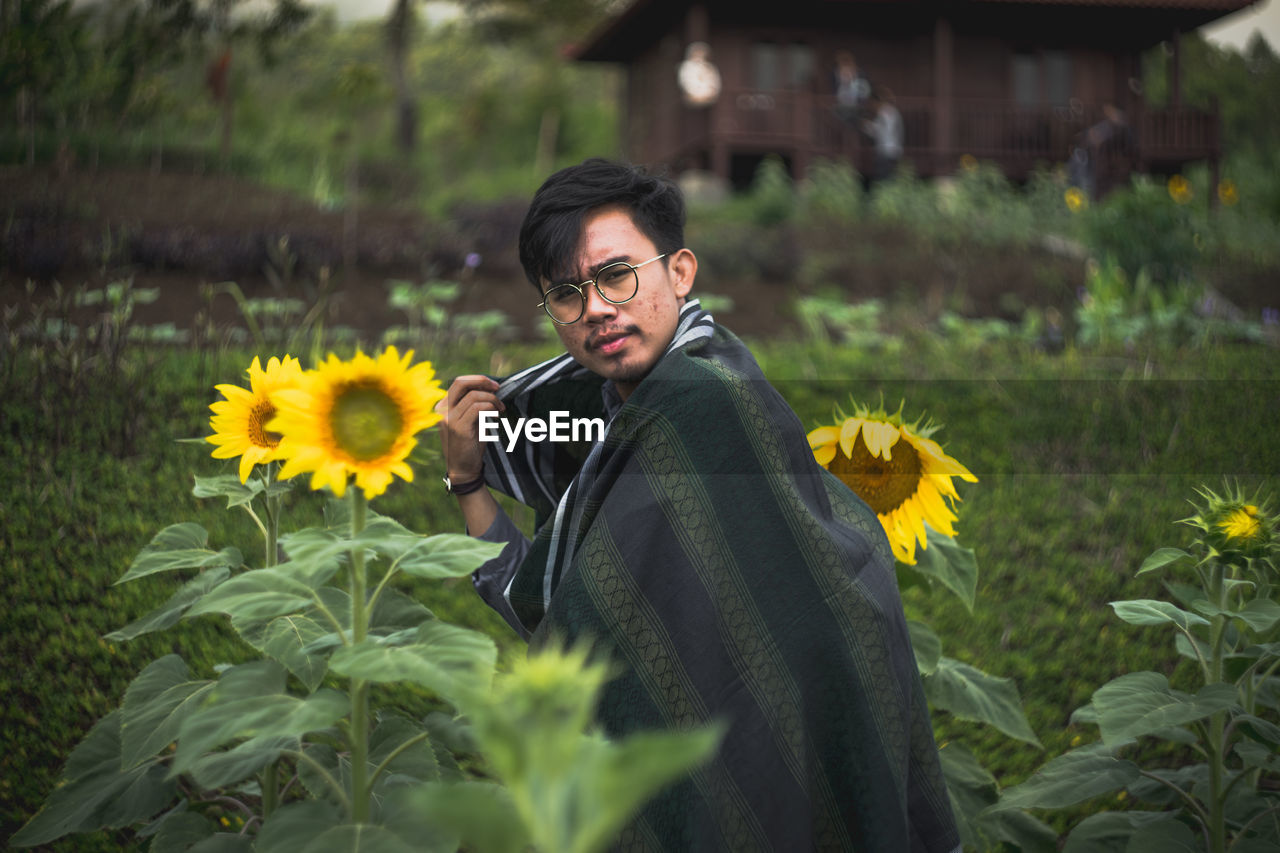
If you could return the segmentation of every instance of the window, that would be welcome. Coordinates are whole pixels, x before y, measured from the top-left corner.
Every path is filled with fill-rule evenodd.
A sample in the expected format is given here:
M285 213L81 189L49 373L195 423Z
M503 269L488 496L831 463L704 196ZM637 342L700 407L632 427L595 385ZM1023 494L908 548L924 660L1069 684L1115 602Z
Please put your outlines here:
M1070 56L1066 51L1045 51L1044 58L1045 94L1050 104L1056 106L1060 106L1068 104L1072 96L1072 70Z
M753 44L751 52L752 84L754 88L758 90L769 91L780 88L781 80L780 68L781 62L780 50L777 44L760 42Z
M1072 97L1072 67L1070 53L1059 50L1050 50L1039 53L1015 53L1012 62L1013 99L1019 106L1036 106L1047 103L1056 106L1068 105Z
M1014 54L1012 67L1013 75L1013 92L1015 102L1020 106L1034 106L1040 102L1040 81L1038 56L1027 53Z

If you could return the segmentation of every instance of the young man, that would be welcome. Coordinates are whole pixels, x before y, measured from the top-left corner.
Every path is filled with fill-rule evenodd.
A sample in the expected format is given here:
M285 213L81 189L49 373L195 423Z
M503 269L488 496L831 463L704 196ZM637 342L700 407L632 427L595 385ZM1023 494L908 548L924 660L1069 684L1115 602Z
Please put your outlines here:
M623 850L768 850L953 851L959 844L899 599L888 542L871 510L815 462L801 424L739 341L690 299L698 260L683 244L684 205L675 184L623 165L594 159L551 176L534 197L520 234L520 258L567 352L499 382L481 375L462 376L450 386L444 439L449 483L473 535L509 543L501 556L475 574L478 592L536 647L550 638L586 639L615 660L621 673L605 690L598 719L610 735L723 721L728 731L716 759L652 801L623 835ZM536 441L508 427L555 412L607 422L604 436L570 442ZM538 511L538 531L532 543L517 531L485 486L503 490ZM505 422L498 441L479 440L499 413Z

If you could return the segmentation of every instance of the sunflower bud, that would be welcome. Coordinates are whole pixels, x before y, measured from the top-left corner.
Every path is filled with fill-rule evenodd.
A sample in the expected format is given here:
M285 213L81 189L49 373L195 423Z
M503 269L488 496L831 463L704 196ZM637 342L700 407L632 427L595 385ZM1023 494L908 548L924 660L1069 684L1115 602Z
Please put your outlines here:
M1205 498L1205 504L1197 508L1201 511L1189 521L1204 532L1204 542L1226 560L1259 558L1267 555L1273 549L1275 520L1265 505L1261 507L1242 496L1238 491L1221 496L1205 488L1200 494Z

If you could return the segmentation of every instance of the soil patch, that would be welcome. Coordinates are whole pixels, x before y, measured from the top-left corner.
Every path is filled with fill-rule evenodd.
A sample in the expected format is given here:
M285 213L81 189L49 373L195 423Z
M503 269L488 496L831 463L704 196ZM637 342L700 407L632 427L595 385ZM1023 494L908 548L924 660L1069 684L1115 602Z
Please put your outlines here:
M285 192L227 175L154 173L145 170L84 172L0 167L0 195L7 224L0 238L0 305L24 304L32 281L38 299L55 280L68 287L94 287L132 277L135 286L160 288L160 299L138 309L138 322L192 329L196 323L235 324L242 322L236 302L226 294L210 298L208 285L234 281L246 297L293 297L309 303L325 290L330 294L328 324L352 327L369 337L408 320L403 312L388 306L389 281L460 280L462 289L452 311L504 310L520 337L533 337L541 318L535 294L517 264L515 242L524 201L463 207L449 223L432 222L414 211L378 206L350 212L328 210ZM779 227L762 240L759 229L744 229L740 238L701 243L694 227L689 241L701 259L699 290L730 297L734 306L716 317L741 335L765 337L794 328L789 308L797 294L819 290L858 300L873 297L912 307L925 322L947 309L971 316L1015 317L1027 307L1051 305L1068 312L1083 275L1081 260L1047 251L945 250L925 245L902 229L871 222L855 232L817 233ZM802 287L797 279L821 283Z

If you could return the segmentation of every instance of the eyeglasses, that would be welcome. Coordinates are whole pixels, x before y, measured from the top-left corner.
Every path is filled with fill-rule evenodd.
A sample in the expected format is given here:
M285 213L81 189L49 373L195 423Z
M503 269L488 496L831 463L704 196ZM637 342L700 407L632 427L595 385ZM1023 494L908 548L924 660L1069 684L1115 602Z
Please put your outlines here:
M664 253L641 263L633 265L625 262L615 262L602 267L596 274L595 278L585 281L578 285L566 283L554 286L545 292L543 302L539 304L554 322L561 325L569 325L578 321L585 314L587 299L586 289L592 285L603 299L612 304L622 304L632 300L638 291L639 283L637 269L665 257Z

